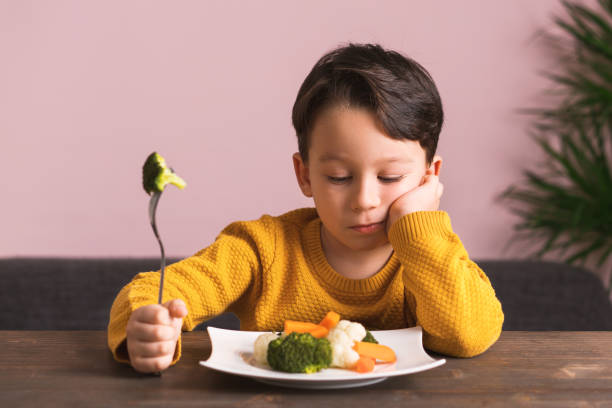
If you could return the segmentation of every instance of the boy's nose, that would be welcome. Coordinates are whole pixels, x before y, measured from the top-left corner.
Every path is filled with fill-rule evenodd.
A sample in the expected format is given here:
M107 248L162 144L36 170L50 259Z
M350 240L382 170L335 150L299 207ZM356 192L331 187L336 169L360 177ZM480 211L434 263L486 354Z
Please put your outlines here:
M355 190L352 200L351 206L353 210L358 211L368 210L379 206L381 202L379 195L378 187L376 183L367 180L363 180L359 183L355 183Z

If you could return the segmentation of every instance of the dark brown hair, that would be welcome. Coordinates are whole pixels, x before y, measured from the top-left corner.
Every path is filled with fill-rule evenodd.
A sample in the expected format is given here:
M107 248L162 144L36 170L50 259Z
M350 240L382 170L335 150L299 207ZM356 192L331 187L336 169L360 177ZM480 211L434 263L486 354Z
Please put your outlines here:
M439 136L443 121L443 111L439 93L429 73L417 62L394 51L383 49L379 44L356 44L350 43L326 54L316 63L300 87L292 112L292 120L298 139L298 148L304 162L308 162L309 137L318 114L327 108L339 105L346 105L353 108L365 108L373 112L388 135L395 139L405 139L417 141L425 151L427 163L431 163L436 150Z

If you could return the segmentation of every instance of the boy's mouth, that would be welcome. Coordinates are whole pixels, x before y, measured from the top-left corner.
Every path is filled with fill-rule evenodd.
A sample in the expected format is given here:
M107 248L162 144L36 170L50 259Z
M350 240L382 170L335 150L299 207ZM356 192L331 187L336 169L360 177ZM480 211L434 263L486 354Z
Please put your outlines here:
M351 229L360 233L372 233L378 231L384 227L384 225L385 221L380 221L382 222L367 224L363 224L355 225L350 227Z

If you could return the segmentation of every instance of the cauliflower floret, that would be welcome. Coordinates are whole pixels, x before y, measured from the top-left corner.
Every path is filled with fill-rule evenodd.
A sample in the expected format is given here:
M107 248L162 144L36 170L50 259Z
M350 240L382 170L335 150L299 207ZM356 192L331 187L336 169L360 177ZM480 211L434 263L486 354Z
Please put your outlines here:
M254 344L254 355L255 361L259 364L268 365L267 359L267 355L268 347L269 343L279 337L277 334L271 332L269 333L264 333L258 336Z
M332 367L347 368L352 368L356 363L359 358L358 353L352 349L355 341L361 341L366 335L366 329L360 324L355 322L351 322L347 320L341 320L329 333L327 337L332 346Z
M341 320L336 327L340 327L353 341L361 341L366 335L366 329L362 324L345 320Z
M359 358L359 354L349 346L348 347L344 344L332 344L332 361L331 366L341 368L352 368L357 362Z

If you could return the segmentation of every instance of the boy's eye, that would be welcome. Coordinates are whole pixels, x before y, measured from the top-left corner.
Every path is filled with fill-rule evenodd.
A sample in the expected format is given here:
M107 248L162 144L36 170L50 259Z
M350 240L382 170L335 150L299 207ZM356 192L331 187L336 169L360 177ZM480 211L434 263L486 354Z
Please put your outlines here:
M404 178L403 174L402 176L392 176L388 177L380 176L378 178L381 182L386 183L392 183L397 182Z
M393 183L398 182L405 177L402 175L400 176L378 176L379 181L383 183ZM327 176L327 179L331 182L335 184L343 184L348 182L353 177L349 176L340 177L332 176Z
M341 177L327 176L327 179L331 182L337 184L341 184L346 182L350 180L351 177L349 176Z

